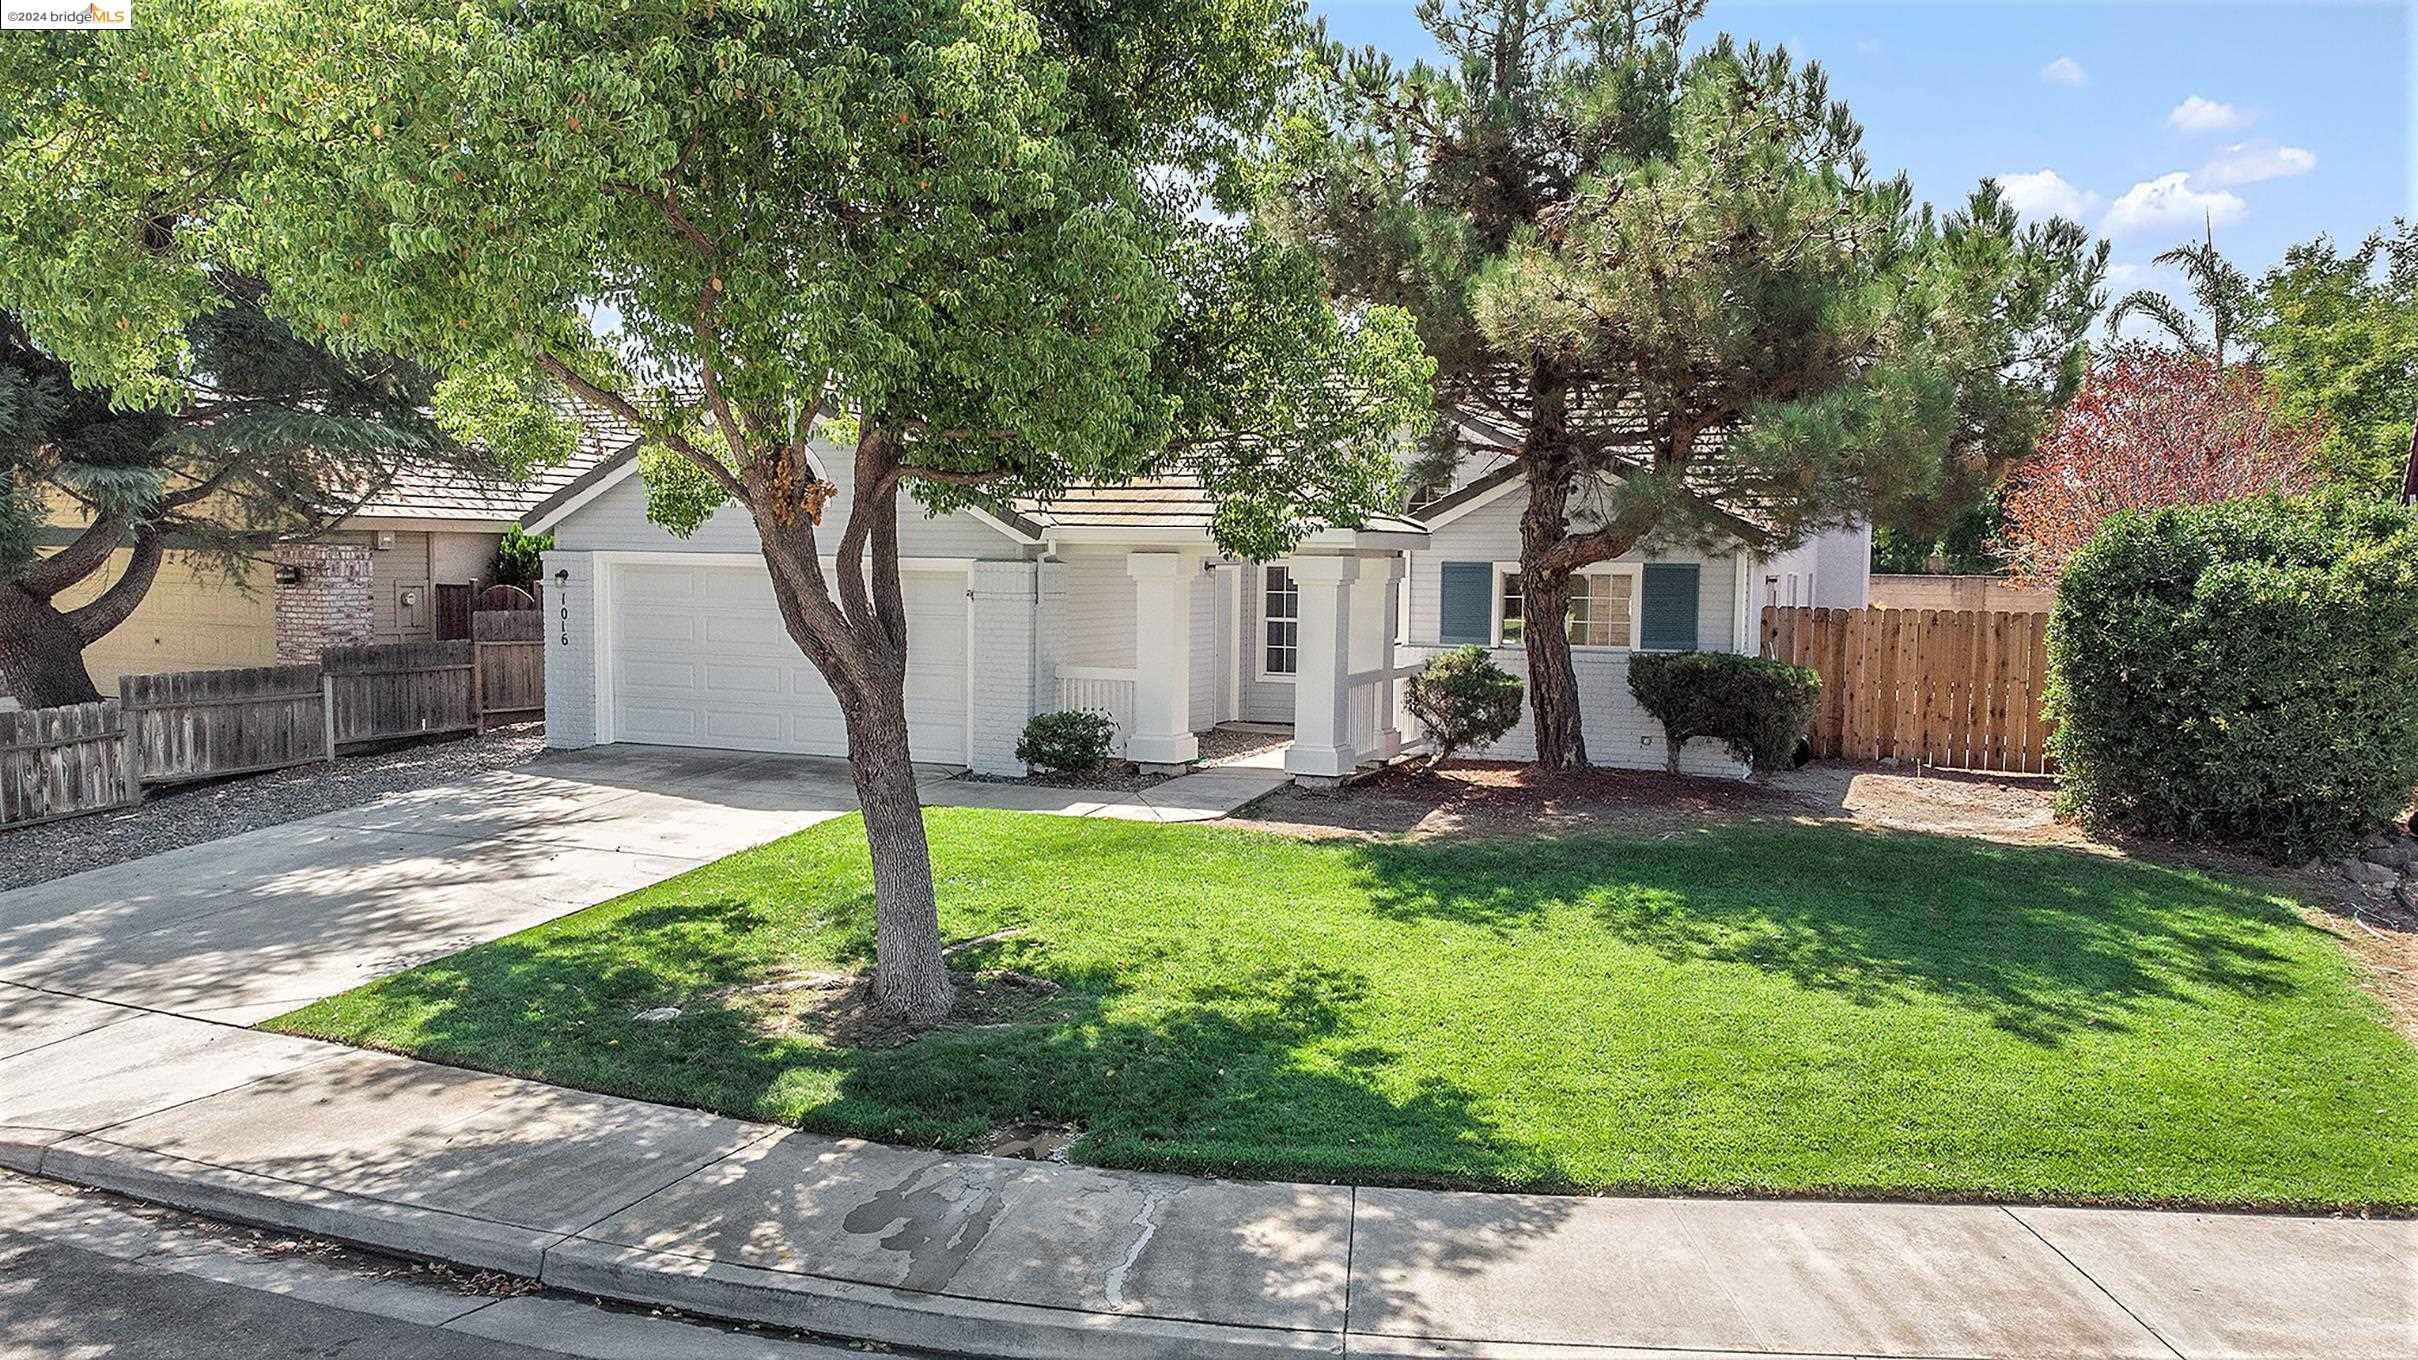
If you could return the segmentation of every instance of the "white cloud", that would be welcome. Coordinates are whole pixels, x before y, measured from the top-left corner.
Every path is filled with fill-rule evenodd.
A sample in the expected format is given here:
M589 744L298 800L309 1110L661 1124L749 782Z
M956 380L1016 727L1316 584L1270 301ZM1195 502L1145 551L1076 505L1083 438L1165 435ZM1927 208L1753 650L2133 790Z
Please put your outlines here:
M2310 173L2317 165L2315 153L2303 148L2260 142L2234 144L2221 148L2209 164L2192 177L2193 183L2214 186L2243 185Z
M2190 187L2188 174L2178 171L2136 184L2112 203L2100 226L2103 234L2113 236L2164 228L2197 228L2205 224L2225 224L2241 219L2246 206L2240 197L2222 190L2200 191Z
M2248 126L2253 117L2233 106L2194 94L2171 110L2166 120L2167 127L2186 133L2210 133L2230 131Z
M2061 56L2040 69L2040 78L2049 83L2076 87L2084 85L2088 78L2087 73L2080 63L2069 56Z
M2100 196L2075 186L2050 168L2032 172L1999 174L1995 179L2006 201L2022 216L2035 219L2057 216L2078 220L2098 206Z

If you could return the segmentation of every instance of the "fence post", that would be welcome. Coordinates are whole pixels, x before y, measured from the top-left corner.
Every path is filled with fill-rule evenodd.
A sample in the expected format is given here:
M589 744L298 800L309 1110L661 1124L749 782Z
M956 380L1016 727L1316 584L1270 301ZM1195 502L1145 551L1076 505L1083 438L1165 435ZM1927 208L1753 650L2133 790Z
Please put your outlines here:
M335 679L332 673L323 670L322 681L322 726L325 762L331 765L336 762L336 746Z
M140 761L134 715L128 711L123 698L123 682L121 678L121 697L119 711L119 724L121 747L122 775L124 783L124 806L137 806L144 800L140 772Z
M485 644L476 640L475 621L472 632L472 673L473 679L472 712L474 733L483 734L486 729L484 720L485 706L484 686L485 672L484 654L486 649Z

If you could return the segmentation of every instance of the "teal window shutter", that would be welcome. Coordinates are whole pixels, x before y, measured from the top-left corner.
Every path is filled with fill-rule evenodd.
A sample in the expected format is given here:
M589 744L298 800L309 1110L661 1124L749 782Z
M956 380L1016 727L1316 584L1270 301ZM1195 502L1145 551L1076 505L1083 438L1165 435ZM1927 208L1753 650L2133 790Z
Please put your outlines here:
M1699 565L1651 563L1644 565L1641 640L1643 649L1683 651L1698 648L1700 569Z
M1493 603L1493 568L1491 562L1464 562L1446 561L1441 564L1441 603L1439 641L1446 645L1473 643L1488 645L1492 642Z

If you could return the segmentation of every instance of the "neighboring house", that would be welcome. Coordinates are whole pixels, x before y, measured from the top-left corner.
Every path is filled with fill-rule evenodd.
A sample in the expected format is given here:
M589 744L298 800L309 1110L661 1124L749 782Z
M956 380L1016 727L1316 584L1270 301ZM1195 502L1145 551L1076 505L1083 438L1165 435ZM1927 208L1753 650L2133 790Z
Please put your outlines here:
M907 704L912 755L923 761L1021 774L1013 747L1032 714L1074 706L1108 711L1128 757L1158 767L1194 760L1198 734L1233 719L1293 725L1287 768L1302 780L1329 781L1399 752L1398 684L1431 650L1463 640L1488 643L1514 671L1525 671L1517 643L1517 474L1476 483L1421 514L1312 532L1290 556L1264 565L1227 560L1209 539L1210 502L1197 484L1178 478L1079 488L1056 500L930 517L905 500L898 534L910 632ZM783 628L751 518L727 509L684 540L648 521L634 455L610 459L530 513L523 523L556 538L548 557L548 743L567 748L614 741L844 756L847 737L835 699ZM1591 755L1601 763L1661 769L1660 728L1638 711L1624 684L1626 658L1639 648L1757 649L1750 601L1794 588L1810 602L1862 603L1870 536L1857 530L1830 536L1769 562L1744 554L1680 553L1620 562L1590 573L1590 637L1578 651ZM847 506L850 459L819 448L817 473L841 486L831 505ZM1739 767L1710 742L1691 766L1733 774ZM1525 725L1492 752L1512 759L1527 755ZM845 532L836 512L819 530L826 544Z
M1666 768L1662 728L1637 703L1627 686L1627 663L1636 652L1697 650L1757 654L1763 606L1863 607L1868 601L1871 537L1868 525L1819 534L1797 548L1766 558L1744 548L1648 547L1582 570L1569 625L1588 758L1597 765L1658 770ZM1407 641L1414 655L1475 642L1490 649L1499 665L1526 678L1519 585L1520 523L1526 481L1519 463L1506 463L1414 511L1428 531L1429 542L1410 554ZM1683 752L1682 768L1692 773L1738 775L1745 771L1720 742L1703 740ZM1525 713L1518 728L1472 755L1517 759L1534 755L1533 725Z
M496 546L523 514L628 444L628 432L601 425L590 429L570 459L520 485L502 486L409 471L331 532L312 542L282 545L232 578L197 552L170 545L151 589L126 622L84 651L84 661L97 687L109 694L121 675L256 666L315 660L325 645L430 640L436 636L436 586L481 584L489 579ZM93 599L122 573L130 554L120 549L103 569L58 598L64 608ZM72 521L46 531L47 549L63 548L79 531Z
M2054 604L2055 590L2051 587L2018 584L2006 577L1982 574L1876 574L1871 577L1870 604L1874 608L1998 612L2046 612Z

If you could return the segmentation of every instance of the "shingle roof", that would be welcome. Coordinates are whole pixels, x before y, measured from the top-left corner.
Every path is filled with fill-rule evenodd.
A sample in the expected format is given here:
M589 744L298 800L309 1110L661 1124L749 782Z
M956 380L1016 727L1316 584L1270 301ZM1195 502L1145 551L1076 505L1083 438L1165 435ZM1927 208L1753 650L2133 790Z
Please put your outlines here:
M513 483L449 472L406 469L390 486L357 509L352 519L475 520L513 522L600 466L633 449L638 434L633 427L583 411L576 413L581 432L573 452L561 463L534 471L525 481Z

